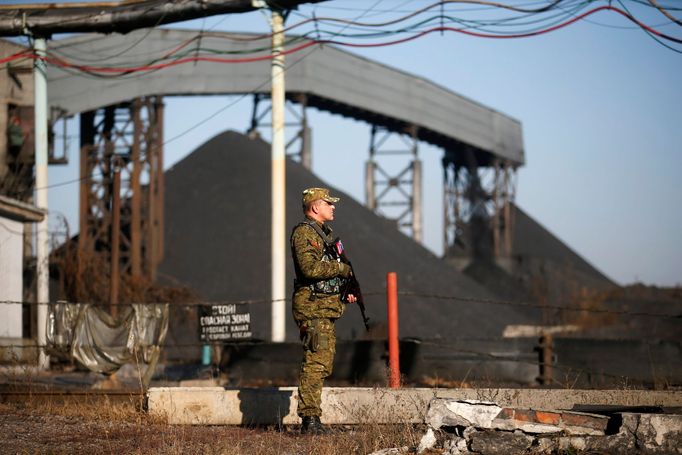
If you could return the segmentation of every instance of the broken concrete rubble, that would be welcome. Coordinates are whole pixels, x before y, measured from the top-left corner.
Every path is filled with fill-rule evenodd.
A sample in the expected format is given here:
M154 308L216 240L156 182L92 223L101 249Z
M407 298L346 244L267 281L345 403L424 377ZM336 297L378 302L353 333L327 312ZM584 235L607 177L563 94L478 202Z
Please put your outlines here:
M533 442L533 438L520 432L492 431L480 431L472 435L468 445L474 453L491 454L504 453L509 454L518 454L526 452L530 447Z
M618 454L622 453L661 454L682 454L682 415L629 413L615 413L610 417L594 414L562 410L539 410L503 408L492 402L435 398L430 402L425 421L429 427L416 452L424 454L438 453L451 455L472 454L490 455L503 454L549 454L574 451L593 453Z
M434 429L438 429L443 426L457 426L483 428L490 428L494 418L501 412L502 408L495 403L486 401L470 400L433 399L429 405L426 418L426 423Z
M546 411L523 409L503 408L492 423L492 428L511 431L520 430L526 433L563 433L573 435L604 435L609 420L607 416L569 411Z
M434 429L438 429L444 426L472 427L480 429L494 429L510 431L518 430L531 434L554 433L561 433L573 435L603 435L609 419L605 416L571 411L554 411L508 408L503 408L492 402L472 400L457 400L442 398L431 399L425 422Z
M634 437L634 441L637 447L645 453L651 453L682 454L682 416L678 415L644 414L628 413L621 414L622 421L621 432L626 432Z

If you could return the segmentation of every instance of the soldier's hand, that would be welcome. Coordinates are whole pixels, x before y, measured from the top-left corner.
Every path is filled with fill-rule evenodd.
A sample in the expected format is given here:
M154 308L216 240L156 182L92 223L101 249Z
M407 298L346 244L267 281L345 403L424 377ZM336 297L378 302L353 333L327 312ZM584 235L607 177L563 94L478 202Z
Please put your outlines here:
M348 294L347 299L349 303L356 303L357 301L357 300L356 296L352 294Z

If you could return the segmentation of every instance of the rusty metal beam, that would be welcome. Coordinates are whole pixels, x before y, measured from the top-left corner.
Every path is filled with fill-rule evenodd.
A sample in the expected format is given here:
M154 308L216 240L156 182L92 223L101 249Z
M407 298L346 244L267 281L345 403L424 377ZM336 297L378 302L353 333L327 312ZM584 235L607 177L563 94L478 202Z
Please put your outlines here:
M120 169L117 162L114 170L112 198L112 221L111 232L110 283L110 309L112 316L116 317L118 312L120 277L120 245L121 211L121 200L120 196L121 180Z
M160 97L147 97L81 114L81 194L79 258L85 257L89 252L108 251L111 258L118 256L110 271L113 275L114 267L120 267L120 274L154 279L156 268L163 254L163 104ZM114 186L115 168L120 172L122 181L127 183L118 187ZM114 244L112 232L120 226L119 245ZM120 222L114 219L119 212L115 206L120 198Z
M512 252L513 224L511 205L514 201L516 189L516 166L508 160L497 159L486 165L480 165L471 152L464 148L460 150L446 150L443 160L444 182L444 246L445 256L455 260L462 268L473 259L484 257L497 260L509 258Z

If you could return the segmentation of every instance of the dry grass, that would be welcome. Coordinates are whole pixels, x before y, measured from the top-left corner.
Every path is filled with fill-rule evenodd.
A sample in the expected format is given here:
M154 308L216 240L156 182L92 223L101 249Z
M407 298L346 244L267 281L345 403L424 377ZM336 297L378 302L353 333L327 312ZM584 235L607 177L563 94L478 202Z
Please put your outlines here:
M413 425L380 425L376 424L336 427L334 434L323 436L300 436L298 426L275 427L209 426L182 426L165 424L141 411L135 400L118 404L101 398L86 399L61 404L54 400L0 404L0 426L3 436L0 440L0 453L53 454L93 453L140 454L158 453L169 454L252 454L256 455L305 454L333 455L340 454L366 454L388 447L416 447L423 430Z

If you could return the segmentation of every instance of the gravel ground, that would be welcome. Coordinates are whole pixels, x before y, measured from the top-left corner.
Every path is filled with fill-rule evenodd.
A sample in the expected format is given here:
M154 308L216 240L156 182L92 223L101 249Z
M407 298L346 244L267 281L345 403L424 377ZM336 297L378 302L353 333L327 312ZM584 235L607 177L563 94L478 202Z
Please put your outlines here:
M334 434L320 437L300 436L297 427L267 427L251 428L231 426L174 426L152 421L146 414L132 409L115 406L81 407L71 404L64 407L52 405L27 406L23 404L0 404L0 454L144 454L152 453L175 454L201 453L206 454L355 454L370 453L383 447L398 447L415 444L419 435L411 426L369 426L358 428L337 428Z

